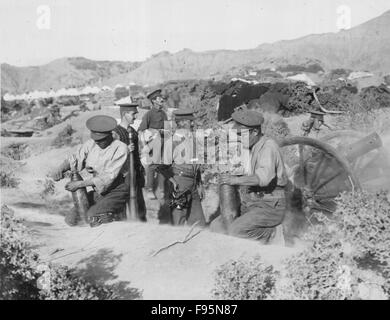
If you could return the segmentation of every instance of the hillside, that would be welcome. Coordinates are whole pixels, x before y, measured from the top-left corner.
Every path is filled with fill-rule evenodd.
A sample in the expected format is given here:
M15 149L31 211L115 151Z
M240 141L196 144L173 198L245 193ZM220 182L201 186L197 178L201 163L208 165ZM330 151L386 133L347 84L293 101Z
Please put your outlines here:
M187 49L181 51L175 54L166 54L160 55L146 61L138 68L125 77L129 81L138 81L144 83L156 83L174 79L207 78L216 75L222 75L230 72L232 68L247 65L252 66L258 69L289 65L305 65L316 62L321 64L326 69L346 68L354 70L368 70L372 72L385 74L390 72L390 32L390 10L379 17L346 31L317 35L312 35L289 41L280 41L273 44L263 44L254 49L234 51L222 50L197 53Z
M5 64L1 65L2 71L2 90L14 93L19 93L36 89L45 90L55 88L93 84L106 84L111 86L133 82L149 85L171 80L220 77L226 75L232 75L241 68L251 68L261 69L291 65L307 65L311 63L318 63L326 70L341 68L347 68L353 70L365 70L373 72L381 76L390 73L390 28L390 10L380 16L353 28L335 33L312 35L289 41L281 41L271 44L263 44L254 49L233 51L234 50L220 50L201 52L196 52L186 49L176 53L162 52L151 57L145 61L136 63L126 62L95 61L82 58L67 58L56 60L44 66L19 68Z
M23 67L17 67L6 64L1 64L1 81L2 91L19 93L36 90L41 90L60 89L60 88L84 86L90 84L94 84L102 82L106 79L121 74L128 73L138 67L140 63L134 62L106 61L95 61L80 57L73 58L64 58L55 60L43 66Z

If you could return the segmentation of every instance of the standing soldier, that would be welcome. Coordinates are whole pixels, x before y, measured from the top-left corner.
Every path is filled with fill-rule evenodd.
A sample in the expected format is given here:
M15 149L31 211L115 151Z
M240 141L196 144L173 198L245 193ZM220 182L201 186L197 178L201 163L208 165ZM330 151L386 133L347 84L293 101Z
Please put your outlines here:
M177 126L176 130L170 140L167 140L164 146L164 161L171 163L170 165L163 165L158 167L158 170L172 183L173 187L172 195L170 203L172 221L174 225L182 225L186 223L190 225L196 222L203 227L206 223L201 203L201 199L205 196L201 179L200 165L195 163L198 159L194 159L196 146L194 137L193 126L194 115L192 110L177 110L173 112Z
M134 168L136 184L137 213L138 219L142 221L146 222L146 208L142 190L145 184L145 180L144 178L145 172L144 168L141 163L140 159L138 135L135 129L131 126L134 122L138 113L138 104L130 102L118 104L120 107L121 122L114 130L113 136L118 139L129 147L129 152L133 152L134 160ZM126 185L130 186L129 185L130 181L130 170L126 175Z
M125 179L123 175L123 170L127 160L128 151L126 145L122 142L113 138L112 131L116 128L117 124L116 120L111 117L103 115L97 115L87 120L86 125L91 132L91 139L82 144L73 155L77 162L77 171L81 171L85 169L87 173L87 178L82 181L71 181L65 186L66 190L73 192L81 188L94 188L88 193L91 206L87 213L91 227L97 226L103 223L111 222L122 212L127 200L129 197L129 188L125 184ZM70 169L70 161L66 160L50 174L54 181L58 181L64 177L63 173ZM65 221L70 225L76 225L78 221L77 212L72 211L66 216Z
M288 180L281 152L275 141L262 135L261 126L264 121L263 117L259 112L251 110L246 110L233 113L232 118L235 122L233 128L238 130L245 129L249 129L250 169L249 175L245 176L238 176L224 175L220 177L220 183L225 184L238 186L241 200L241 216L234 220L227 230L230 235L259 240L266 243L271 240L275 232L275 227L281 224L284 218L286 210L286 200L285 191ZM221 216L212 222L212 230L220 229Z
M152 108L144 116L138 130L142 134L140 135L142 143L144 144L148 142L144 139L144 134L146 130L156 131L157 134L153 141L149 143L155 145L151 149L155 152L159 151L160 156L161 155L163 136L164 122L168 120L167 115L163 109L164 105L164 99L161 93L160 89L152 92L146 97L152 102ZM164 196L164 178L155 171L161 159L157 156L153 154L153 158L157 158L158 163L153 163L147 166L146 167L146 184L145 188L149 199L156 199L154 192L154 182L157 174L158 183L158 188L162 194L161 198L165 197Z
M330 128L326 123L325 125L324 117L325 113L321 111L317 111L313 110L309 112L311 114L310 118L302 123L302 127L303 136L309 136L312 131L315 135L317 138L322 126L327 126L330 130Z

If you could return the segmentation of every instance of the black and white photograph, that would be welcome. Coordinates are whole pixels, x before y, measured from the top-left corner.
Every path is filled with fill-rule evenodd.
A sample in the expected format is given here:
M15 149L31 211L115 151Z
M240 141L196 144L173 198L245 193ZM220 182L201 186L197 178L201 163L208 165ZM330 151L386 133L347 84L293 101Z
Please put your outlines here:
M131 300L139 306L147 302L143 317L152 319L212 317L243 318L245 300L390 300L390 0L81 0L0 0L1 137L0 142L1 213L0 224L0 300Z

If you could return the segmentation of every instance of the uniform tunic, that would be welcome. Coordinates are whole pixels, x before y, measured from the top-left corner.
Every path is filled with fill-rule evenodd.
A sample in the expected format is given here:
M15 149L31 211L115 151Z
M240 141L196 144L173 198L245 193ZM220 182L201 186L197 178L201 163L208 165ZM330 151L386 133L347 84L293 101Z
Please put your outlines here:
M168 120L167 116L164 110L159 110L153 107L152 108L152 109L147 112L143 117L140 125L138 129L138 131L143 131L147 129L164 129L164 121Z
M167 121L168 119L165 111L157 109L153 106L152 109L147 112L144 116L138 129L139 132L143 131L147 129L164 129L164 121ZM153 191L156 176L156 172L157 164L151 164L146 167L146 188ZM164 196L164 181L162 177L158 175L158 189L160 189L162 199Z
M94 183L94 192L88 194L92 205L87 212L89 217L100 214L109 213L120 213L128 198L129 188L126 188L123 175L124 165L127 160L127 145L115 139L109 146L104 149L100 148L91 138L77 149L74 155L77 160L77 170L80 171L86 169L87 172L83 174L84 178L89 179Z
M141 163L140 159L139 146L138 134L133 127L129 126L127 130L123 126L118 125L113 131L118 135L119 140L128 145L130 144L129 132L132 136L131 142L134 144L134 149L133 153L134 157L134 169L136 176L136 192L137 202L138 216L142 221L146 216L146 207L142 191L143 186L144 187L145 183L144 174L145 176L144 168ZM125 183L129 191L129 174L126 174ZM125 165L125 167L128 171L128 165Z
M200 181L200 164L191 164L191 159L193 159L195 142L193 136L185 136L175 133L172 138L172 140L167 142L164 146L165 161L173 163L171 165L159 166L159 170L167 179L173 177L178 184L178 193L187 192L187 197L188 204L187 208L180 209L176 208L171 208L172 221L174 225L182 225L186 223L190 225L196 222L201 226L205 225L205 219L197 187Z

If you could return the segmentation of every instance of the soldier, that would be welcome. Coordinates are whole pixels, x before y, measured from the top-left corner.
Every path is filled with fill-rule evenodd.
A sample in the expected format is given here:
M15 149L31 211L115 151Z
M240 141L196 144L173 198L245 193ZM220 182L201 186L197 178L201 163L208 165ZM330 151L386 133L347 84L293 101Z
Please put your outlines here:
M173 164L159 166L158 169L173 185L172 197L170 202L172 223L175 225L183 225L186 223L190 225L196 222L203 227L206 223L201 203L201 199L205 196L201 179L200 165L195 163L196 159L194 157L195 142L193 132L193 125L194 115L192 110L177 110L173 112L177 126L176 130L171 139L165 141L164 150L164 161Z
M161 151L163 136L164 122L168 119L166 114L163 109L164 105L164 99L161 93L160 89L152 92L146 97L152 102L152 108L144 116L138 130L141 134L140 137L143 144L147 143L144 137L144 132L147 130L156 130L157 132L156 138L152 142L154 147L150 148L155 152L159 151L161 155ZM158 188L162 193L162 199L164 196L164 180L162 176L157 174L156 169L159 163L152 163L146 167L146 184L145 188L149 199L156 199L156 195L154 193L154 183L157 175L158 181ZM157 154L157 161L160 162L159 156ZM160 147L159 150L156 149Z
M131 126L134 122L138 113L137 104L130 101L127 103L119 104L120 108L121 122L114 130L113 136L117 138L124 143L129 146L129 151L134 153L134 171L136 175L136 186L137 208L138 209L137 213L139 220L146 222L146 208L143 194L142 189L146 183L144 178L145 172L144 168L141 163L140 158L139 147L138 134L136 130ZM130 178L128 174L126 176L126 185L130 184Z
M259 112L250 110L234 112L232 118L235 122L233 128L238 130L243 129L249 129L250 169L249 175L245 176L238 176L224 175L220 177L220 184L238 185L241 203L240 215L228 228L227 232L231 235L259 240L267 243L274 235L275 227L281 224L284 218L286 210L286 204L285 189L288 181L284 164L281 152L276 142L262 135L261 126L264 121L263 117ZM219 217L212 222L211 229L220 229L221 217Z
M329 128L330 130L330 126L326 125L324 121L324 117L325 113L321 111L316 111L314 110L309 112L311 115L309 119L303 122L302 125L303 136L309 136L309 135L313 129L316 136L318 136L320 130L323 125Z
M112 132L117 125L116 119L103 115L98 115L87 120L86 125L91 132L91 138L79 147L73 155L77 161L77 170L80 171L86 168L87 174L87 178L82 181L71 181L65 186L66 190L73 192L80 188L88 187L94 189L88 193L91 206L87 213L91 227L97 226L101 224L113 221L116 215L122 212L127 200L129 196L129 188L125 184L125 179L123 175L123 170L127 159L128 149L126 145L122 142L113 138ZM57 168L50 174L54 181L58 181L64 177L63 173L70 169L70 161L67 159ZM78 221L77 213L74 210L66 216L65 221L72 226L76 225Z

